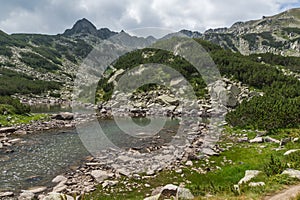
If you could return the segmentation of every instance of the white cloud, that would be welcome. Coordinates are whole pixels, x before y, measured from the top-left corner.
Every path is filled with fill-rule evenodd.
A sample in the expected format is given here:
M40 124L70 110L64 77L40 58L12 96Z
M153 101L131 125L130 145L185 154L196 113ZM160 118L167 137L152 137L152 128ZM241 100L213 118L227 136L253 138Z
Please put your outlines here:
M209 28L223 27L232 25L235 21L243 21L260 18L263 16L273 15L288 8L300 6L299 0L243 0L239 1L233 0L164 0L108 0L66 0L62 1L58 0L43 0L45 1L34 0L28 1L14 0L9 1L1 0L0 15L0 29L9 33L18 32L25 32L48 33L54 34L63 32L66 28L70 28L77 20L84 17L92 21L98 28L105 27L118 31L144 27L161 27L174 30L187 29L202 31Z

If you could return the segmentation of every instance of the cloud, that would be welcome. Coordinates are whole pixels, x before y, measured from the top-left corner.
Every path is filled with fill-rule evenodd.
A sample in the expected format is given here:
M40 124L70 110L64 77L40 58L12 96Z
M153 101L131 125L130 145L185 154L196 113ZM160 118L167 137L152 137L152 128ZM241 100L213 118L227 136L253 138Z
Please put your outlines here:
M235 21L243 21L260 18L264 16L272 15L289 8L300 6L299 0L251 0L253 1L243 0L239 1L233 0L168 0L164 1L158 0L80 0L42 0L44 1L36 0L27 1L21 0L0 0L1 5L0 10L0 29L10 33L20 32L33 33L45 33L52 34L61 33L66 29L71 27L79 19L85 17L94 23L98 28L105 27L118 31L146 27L160 27L175 30L187 29L194 30L203 31L209 28L214 28L228 26L232 25Z

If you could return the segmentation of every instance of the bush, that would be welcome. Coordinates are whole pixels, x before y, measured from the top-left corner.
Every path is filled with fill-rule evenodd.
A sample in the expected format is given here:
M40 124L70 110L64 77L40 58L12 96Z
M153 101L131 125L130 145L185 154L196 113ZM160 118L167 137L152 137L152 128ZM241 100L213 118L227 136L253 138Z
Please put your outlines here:
M270 161L266 164L265 164L264 168L264 172L265 172L268 177L269 175L269 177L274 175L281 174L286 168L287 167L286 164L279 159L274 157L272 154L270 157Z
M23 105L25 104L20 103L19 99L14 98L7 96L1 96L0 99L0 105L2 105L2 108L7 110L8 111L12 112L14 114L25 114L30 112L30 107L27 105Z

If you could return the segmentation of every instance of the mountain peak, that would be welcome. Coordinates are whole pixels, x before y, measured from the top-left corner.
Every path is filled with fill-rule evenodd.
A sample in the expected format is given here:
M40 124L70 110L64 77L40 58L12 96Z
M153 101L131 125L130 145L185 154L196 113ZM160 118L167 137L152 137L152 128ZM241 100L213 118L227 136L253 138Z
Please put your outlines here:
M62 35L69 36L77 34L82 34L87 35L85 34L95 35L96 37L97 33L97 29L94 24L93 24L88 20L85 18L81 18L83 19L78 20L71 29L67 29Z

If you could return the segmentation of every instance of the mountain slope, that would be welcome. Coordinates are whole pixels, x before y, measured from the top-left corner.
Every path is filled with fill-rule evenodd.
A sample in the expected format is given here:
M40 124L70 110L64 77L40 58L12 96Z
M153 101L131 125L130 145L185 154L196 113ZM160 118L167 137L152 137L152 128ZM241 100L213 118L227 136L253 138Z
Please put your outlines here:
M300 56L300 8L296 9L292 9L276 15L268 17L263 16L262 19L257 20L253 20L245 22L238 22L234 24L229 28L225 28L213 29L207 30L200 38L207 40L234 51L238 51L244 54L260 53L264 53L268 52L278 54Z

